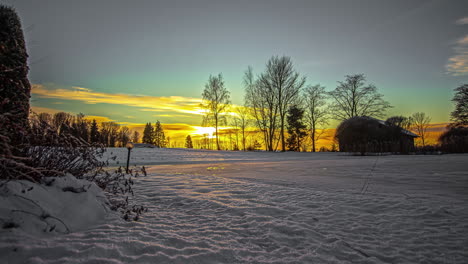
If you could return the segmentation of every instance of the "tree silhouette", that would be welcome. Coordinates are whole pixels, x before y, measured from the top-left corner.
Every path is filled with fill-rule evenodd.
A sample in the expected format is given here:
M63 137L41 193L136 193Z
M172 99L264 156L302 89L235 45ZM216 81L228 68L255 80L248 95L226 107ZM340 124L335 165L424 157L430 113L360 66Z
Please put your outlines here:
M230 103L230 95L229 91L225 88L223 78L221 74L218 74L218 76L210 76L208 81L202 94L203 102L202 107L207 110L207 115L211 117L215 127L216 139L217 150L220 150L218 128L222 120L223 114L227 109Z
M324 126L328 124L327 115L328 117L328 112L326 108L325 109L326 103L326 96L325 87L318 85L310 86L305 89L304 100L306 108L305 109L305 114L306 118L309 128L310 132L310 136L312 143L312 152L316 152L316 143L321 137L325 131Z
M236 107L234 111L235 115L233 118L233 123L234 127L240 130L241 135L241 139L242 149L244 152L246 149L246 136L247 138L246 131L247 127L250 125L249 110L247 107L243 106L238 106L240 107ZM237 137L237 130L236 132L236 139ZM238 146L238 141L237 144Z
M385 122L388 128L388 136L387 134L388 141L399 142L399 149L400 153L407 153L411 150L407 144L407 139L406 132L411 128L413 124L413 119L410 117L398 116L389 117Z
M371 84L366 84L366 77L362 74L357 74L355 75L347 75L345 82L339 82L339 84L334 91L328 92L333 101L331 105L332 115L336 120L343 120L355 117L362 116L382 117L387 109L391 107L389 103L383 99L383 95L377 92L377 87Z
M455 94L452 100L455 104L455 109L451 114L451 120L455 123L452 125L457 126L467 126L468 124L468 84L463 84L455 89Z
M118 132L120 127L117 123L113 122L102 122L101 125L101 130L100 134L103 141L102 142L107 146L111 147L115 147L118 139Z
M289 57L284 56L280 57L274 56L267 62L265 72L260 75L258 81L260 86L264 88L268 93L272 94L268 96L273 100L273 109L276 109L279 116L280 139L282 144L282 151L286 150L285 130L286 126L286 116L289 108L294 102L305 83L305 78L300 76L294 69L292 61Z
M425 115L425 113L419 112L413 114L411 118L412 120L414 129L420 137L422 142L422 146L425 147L425 141L427 132L431 119L430 117Z
M154 128L153 141L154 145L159 148L161 148L165 147L165 137L162 125L161 124L159 121L157 121Z
M445 132L439 137L439 141L441 144L441 149L447 152L458 153L468 153L468 127L458 126L452 126L449 130Z
M29 103L31 86L27 77L29 69L27 62L28 55L26 49L21 23L19 17L13 8L0 5L0 136L8 138L9 143L14 146L18 146L26 141L27 133L29 122L28 117L30 108ZM11 150L17 152L16 147Z
M259 81L255 79L252 68L250 65L244 74L243 82L245 89L245 105L250 109L250 113L255 120L256 125L263 135L266 151L274 151L277 147L277 135L276 131L278 127L278 106L275 100L275 95L269 86L260 85Z
M135 130L132 135L132 141L133 143L137 143L139 142L140 134L139 132Z
M93 119L91 124L90 133L90 142L93 143L98 143L100 135L99 134L99 130L98 125L95 119Z
M152 125L150 124L152 123L146 123L143 133L142 143L153 144L153 130L154 130Z
M287 142L289 150L294 151L300 151L301 141L302 143L303 138L307 136L307 133L305 132L306 126L303 122L304 111L297 106L295 104L289 108L287 115L287 129L289 136Z
M193 148L193 145L192 140L190 135L187 135L185 143L185 147L188 148Z
M130 141L131 133L130 129L126 126L122 126L124 127L120 127L118 134L118 139L120 147L125 147L128 142Z

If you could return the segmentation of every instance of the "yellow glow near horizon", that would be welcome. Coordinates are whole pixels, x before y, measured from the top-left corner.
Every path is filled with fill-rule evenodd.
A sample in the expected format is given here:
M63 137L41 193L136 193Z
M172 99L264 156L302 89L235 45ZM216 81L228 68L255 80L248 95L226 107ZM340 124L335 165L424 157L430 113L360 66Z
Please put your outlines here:
M204 135L208 135L210 137L214 137L213 135L215 132L215 128L213 127L206 127L196 126L192 126L195 130L192 134L200 135L200 136Z

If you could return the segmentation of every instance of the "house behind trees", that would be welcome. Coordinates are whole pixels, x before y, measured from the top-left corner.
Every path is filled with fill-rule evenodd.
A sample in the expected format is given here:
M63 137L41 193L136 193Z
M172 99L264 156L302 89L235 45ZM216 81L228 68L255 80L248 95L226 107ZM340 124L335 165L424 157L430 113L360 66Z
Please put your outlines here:
M350 118L342 122L337 128L335 137L338 140L340 152L357 152L363 155L366 153L381 153L385 152L400 153L408 153L414 150L414 139L418 137L417 135L407 130L397 126L390 125L384 121L365 116Z

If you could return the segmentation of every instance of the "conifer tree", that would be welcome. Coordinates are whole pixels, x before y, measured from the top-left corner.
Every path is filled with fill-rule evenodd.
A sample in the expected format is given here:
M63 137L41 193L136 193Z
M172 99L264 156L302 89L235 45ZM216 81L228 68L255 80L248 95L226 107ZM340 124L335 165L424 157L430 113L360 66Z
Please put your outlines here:
M298 106L294 105L295 106L290 107L288 111L287 118L288 128L287 126L289 137L287 141L288 149L292 151L300 151L300 147L303 139L308 134L305 132L306 126L303 122L304 110L300 109Z
M155 146L159 148L161 148L165 147L165 137L162 125L161 124L158 120L155 125L154 132L153 141Z
M143 134L142 143L153 144L153 128L150 122L148 123L147 123L144 129Z
M97 123L95 119L94 118L91 124L90 133L90 142L93 143L98 143L99 141L99 131Z
M186 138L185 147L188 148L193 148L193 145L192 140L190 135L189 134Z
M30 107L29 103L31 86L27 76L29 69L27 62L28 55L26 49L23 32L21 25L20 19L14 9L0 4L0 136L3 136L2 141L7 139L14 146L19 146L24 142L27 135L28 125L28 116ZM3 146L0 154L6 150Z

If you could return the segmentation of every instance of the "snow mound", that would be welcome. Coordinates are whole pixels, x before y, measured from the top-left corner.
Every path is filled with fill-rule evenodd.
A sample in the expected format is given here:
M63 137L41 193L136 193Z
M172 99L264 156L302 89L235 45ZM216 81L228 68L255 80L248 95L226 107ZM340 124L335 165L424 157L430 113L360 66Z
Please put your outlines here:
M9 232L22 232L35 235L39 235L47 233L69 233L88 228L103 220L108 212L107 199L101 189L91 182L84 180L77 179L71 175L67 175L63 177L45 178L45 184L40 184L27 181L11 181L6 183L0 187L0 222L3 227L0 231L0 233Z

